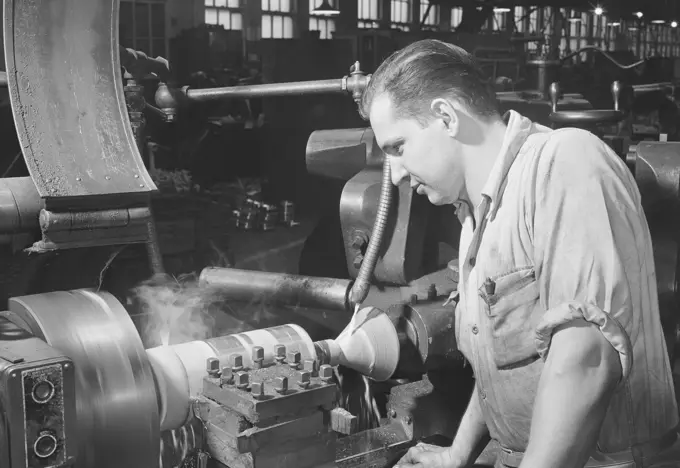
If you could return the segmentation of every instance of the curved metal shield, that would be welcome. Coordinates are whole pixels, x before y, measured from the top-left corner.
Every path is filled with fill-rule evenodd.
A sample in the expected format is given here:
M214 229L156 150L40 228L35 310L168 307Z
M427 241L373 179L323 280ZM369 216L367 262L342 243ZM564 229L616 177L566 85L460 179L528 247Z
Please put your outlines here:
M112 204L126 204L135 199L148 199L149 192L156 190L138 151L128 116L124 96L118 44L119 0L4 0L4 42L8 83L16 127L28 168L40 195L48 204L75 207L96 199L100 209L103 197L108 197Z

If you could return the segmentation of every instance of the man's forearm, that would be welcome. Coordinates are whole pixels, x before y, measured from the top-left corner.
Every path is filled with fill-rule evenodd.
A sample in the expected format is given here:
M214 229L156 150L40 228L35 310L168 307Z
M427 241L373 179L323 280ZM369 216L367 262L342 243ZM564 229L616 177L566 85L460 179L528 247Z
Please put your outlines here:
M461 421L460 425L453 443L449 450L451 460L457 468L464 468L473 464L487 445L490 439L488 430L485 422L482 413L477 390L475 386L470 401Z
M596 444L612 393L621 374L617 353L604 339L597 328L582 321L576 321L556 331L539 384L532 421L530 440L520 468L582 468L588 460Z

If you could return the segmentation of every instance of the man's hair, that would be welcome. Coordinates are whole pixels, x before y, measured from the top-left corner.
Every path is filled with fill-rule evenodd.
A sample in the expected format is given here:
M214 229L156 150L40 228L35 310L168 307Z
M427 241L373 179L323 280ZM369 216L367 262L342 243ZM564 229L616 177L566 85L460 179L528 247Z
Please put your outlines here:
M363 118L368 119L372 103L376 96L386 93L390 98L399 116L414 118L423 124L427 122L432 99L447 97L456 99L469 111L482 118L488 118L499 114L494 88L469 53L457 46L437 40L428 39L415 42L394 53L383 62L372 76L363 94L360 111Z

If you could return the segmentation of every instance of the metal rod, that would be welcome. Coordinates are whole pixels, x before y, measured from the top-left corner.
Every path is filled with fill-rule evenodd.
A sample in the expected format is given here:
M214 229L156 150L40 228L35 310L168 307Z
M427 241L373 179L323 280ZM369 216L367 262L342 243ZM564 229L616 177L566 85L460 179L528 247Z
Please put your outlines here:
M353 281L339 279L315 277L225 268L207 267L200 273L199 283L204 286L209 286L224 289L232 300L246 302L263 301L309 308L319 308L327 310L348 311L348 295Z
M187 89L186 96L190 101L199 102L221 99L236 98L267 97L317 94L340 93L347 91L343 79L330 79L328 80L322 80L254 85L227 87L204 89Z

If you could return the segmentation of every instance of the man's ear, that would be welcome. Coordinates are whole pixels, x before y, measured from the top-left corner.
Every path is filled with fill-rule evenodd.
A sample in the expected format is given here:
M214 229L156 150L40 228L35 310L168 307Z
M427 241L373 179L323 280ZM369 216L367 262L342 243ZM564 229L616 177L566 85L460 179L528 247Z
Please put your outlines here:
M456 137L458 132L459 132L460 122L456 109L452 106L450 102L442 98L437 98L432 101L431 106L431 111L436 119L442 123L446 128L451 137Z

